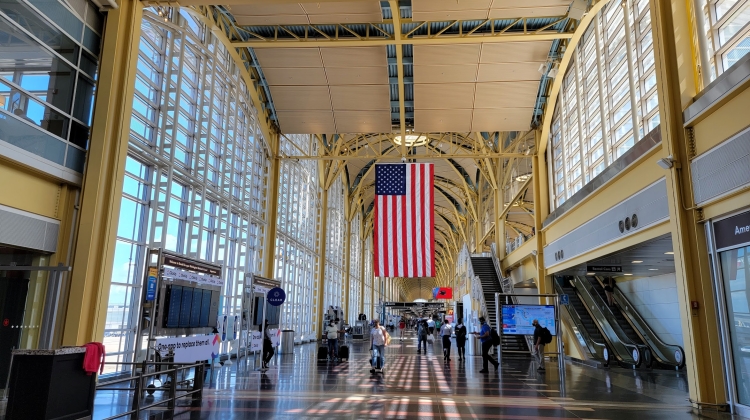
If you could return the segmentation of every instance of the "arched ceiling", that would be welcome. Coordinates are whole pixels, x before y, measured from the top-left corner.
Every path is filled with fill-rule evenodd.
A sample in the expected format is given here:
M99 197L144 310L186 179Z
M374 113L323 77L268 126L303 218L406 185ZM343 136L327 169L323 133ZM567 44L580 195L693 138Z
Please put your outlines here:
M350 196L349 217L361 211L365 218L365 234L371 234L375 163L406 160L435 163L436 260L439 279L400 279L400 285L408 296L428 298L424 293L447 279L451 263L471 234L467 230L469 223L486 223L478 206L481 182L503 191L507 208L502 209L509 237L531 234L533 193L528 182L532 156L539 147L533 131L540 121L551 82L567 42L574 34L578 21L570 17L571 0L412 0L390 1L356 0L322 0L312 3L278 0L182 0L181 6L194 6L216 21L239 51L256 81L263 105L262 115L282 134L313 134L318 144L316 156L279 156L283 159L316 159L321 162L323 187L328 187L341 173L347 181ZM398 139L416 136L425 144L409 147ZM485 236L490 238L494 223Z

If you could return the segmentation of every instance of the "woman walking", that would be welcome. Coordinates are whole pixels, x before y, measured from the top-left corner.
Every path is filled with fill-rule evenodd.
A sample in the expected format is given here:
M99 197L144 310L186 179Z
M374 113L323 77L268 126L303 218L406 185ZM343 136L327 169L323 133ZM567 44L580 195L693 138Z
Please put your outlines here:
M459 361L465 361L465 346L467 334L467 330L465 325L463 323L463 319L459 318L455 328L456 341L457 349L459 357Z

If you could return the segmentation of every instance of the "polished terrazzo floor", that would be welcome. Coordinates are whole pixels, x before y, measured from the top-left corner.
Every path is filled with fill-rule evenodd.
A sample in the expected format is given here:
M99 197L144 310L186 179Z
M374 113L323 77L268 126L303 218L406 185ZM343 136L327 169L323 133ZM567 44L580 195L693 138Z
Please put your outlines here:
M216 370L215 382L206 388L201 408L179 407L175 418L188 420L253 419L538 419L550 418L635 419L732 418L728 415L715 413L693 414L688 403L687 382L684 373L659 370L600 369L567 363L562 374L554 362L547 362L547 372L538 373L530 360L505 358L499 371L481 374L481 356L469 356L465 362L458 362L455 350L450 364L443 363L441 344L430 345L427 355L417 355L415 340L409 339L402 342L395 340L387 350L386 374L382 375L369 373L369 343L351 343L351 361L338 363L316 362L317 344L308 344L295 347L295 354L277 356L265 374L254 369L252 356ZM122 411L129 397L115 392L99 392L96 400L95 419L101 419Z

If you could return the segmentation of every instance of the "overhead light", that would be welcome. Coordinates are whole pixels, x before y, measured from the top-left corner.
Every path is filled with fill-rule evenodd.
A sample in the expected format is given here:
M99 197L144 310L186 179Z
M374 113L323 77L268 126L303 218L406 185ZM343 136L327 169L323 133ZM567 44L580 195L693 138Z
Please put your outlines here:
M524 174L516 177L515 180L519 182L523 182L527 180L531 177L531 174Z
M591 276L594 275L596 274L592 272L591 272L585 274Z
M632 276L632 274L630 273L625 273L622 275L627 276Z
M631 262L635 264L641 263L644 261L638 260L634 261Z
M428 137L423 135L418 135L408 134L405 136L406 140L406 146L411 147L418 146L422 146L428 142ZM394 137L394 141L398 146L402 145L402 137L403 136L399 135Z
M657 163L661 168L666 169L671 169L674 165L674 159L672 155L670 155L657 161Z
M657 271L659 270L655 268L651 268L651 269L648 270L650 271Z
M674 253L673 251L669 251L667 252L663 253L666 255L673 255Z
M548 77L553 78L555 78L558 73L558 69L557 67L553 67L548 73Z
M544 75L545 72L547 67L547 62L543 62L545 63L541 63L539 68L538 71L540 74Z

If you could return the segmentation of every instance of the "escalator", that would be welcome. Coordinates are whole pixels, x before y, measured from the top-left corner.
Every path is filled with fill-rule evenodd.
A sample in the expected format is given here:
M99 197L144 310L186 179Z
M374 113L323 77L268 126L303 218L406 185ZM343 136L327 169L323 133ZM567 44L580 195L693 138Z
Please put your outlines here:
M494 263L491 257L471 257L472 266L474 274L479 277L482 288L487 314L487 322L492 328L497 328L496 321L497 308L495 301L495 293L503 293L502 287L496 271ZM511 335L501 334L503 354L512 355L530 355L530 351L525 337L520 335Z
M573 286L564 281L553 281L556 293L560 295L567 294L569 298L569 305L561 305L567 312L574 326L574 334L580 343L588 349L594 359L603 362L607 367L610 357L610 353L605 344L604 338L582 302L578 296Z
M657 336L620 289L615 287L613 294L616 305L602 309L611 313L630 340L645 349L643 361L650 368L655 361L665 367L674 367L679 368L684 365L684 350L679 346L665 343ZM606 302L606 296L603 284L603 278L590 276L586 277L595 292Z
M559 285L569 296L571 303L568 308L569 313L575 311L582 323L584 328L589 334L589 339L596 343L605 345L606 351L602 350L601 356L607 361L615 361L625 367L636 367L640 365L645 347L632 342L621 328L612 314L602 310L607 305L598 294L593 290L593 286L585 278L575 277L568 282L562 281ZM595 329L599 332L599 337L594 333ZM580 301L574 306L571 302ZM596 328L592 328L592 322ZM600 336L602 341L598 341Z

